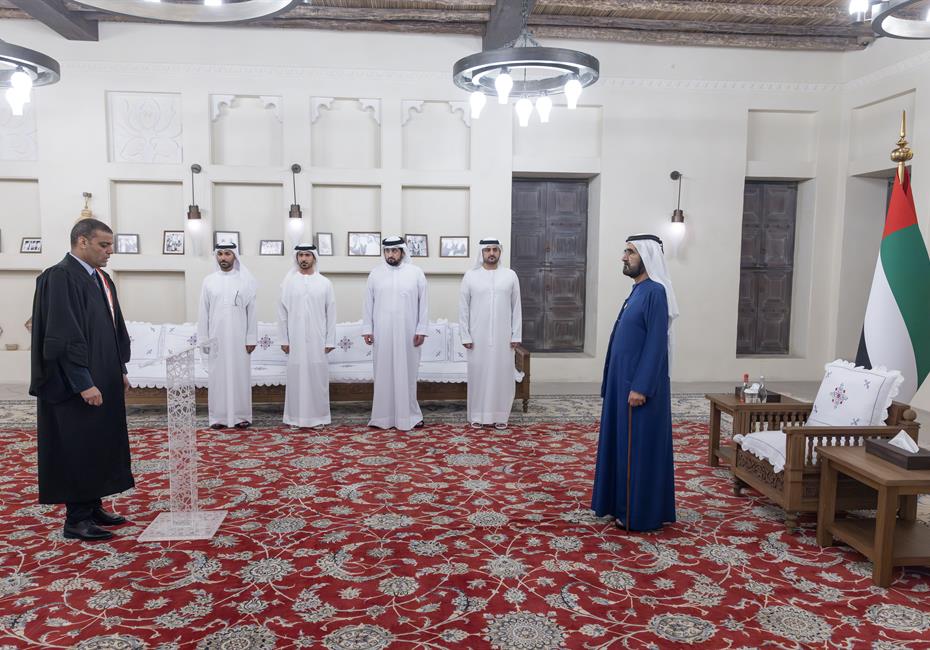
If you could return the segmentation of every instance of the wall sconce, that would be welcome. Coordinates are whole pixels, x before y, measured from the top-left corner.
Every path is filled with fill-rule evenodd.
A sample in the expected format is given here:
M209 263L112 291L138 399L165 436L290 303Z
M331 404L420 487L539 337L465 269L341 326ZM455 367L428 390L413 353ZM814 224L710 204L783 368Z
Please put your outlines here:
M302 171L301 165L295 163L291 165L294 202L290 205L289 216L290 219L302 219L302 213L301 208L297 201L296 192L296 174Z
M92 193L88 192L83 192L82 195L84 199L84 206L80 213L80 219L93 218L93 213L89 206L90 199L92 198Z
M678 195L676 207L671 216L671 222L673 225L673 230L680 230L683 235L685 228L685 217L683 212L680 208L681 190L681 179L684 175L678 171L672 171L670 175L671 180L678 182Z
M199 226L202 216L199 207L196 203L194 188L194 175L201 173L202 169L200 165L195 163L191 165L191 182L192 202L189 206L187 214L187 218L189 221L189 225L193 228Z

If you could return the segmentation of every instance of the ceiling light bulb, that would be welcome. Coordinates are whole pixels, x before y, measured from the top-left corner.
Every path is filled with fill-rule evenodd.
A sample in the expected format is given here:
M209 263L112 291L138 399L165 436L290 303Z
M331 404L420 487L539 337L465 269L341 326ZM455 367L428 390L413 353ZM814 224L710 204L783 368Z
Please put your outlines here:
M552 99L547 95L543 95L537 98L535 106L540 118L540 123L548 123L552 107Z
M520 126L523 127L527 127L529 123L529 120L533 110L533 106L529 99L525 98L520 98L515 105L515 110L517 114Z
M479 91L474 91L470 96L469 100L471 111L471 119L478 119L482 110L486 103L487 99L483 92Z
M869 0L850 0L849 6L848 10L850 15L862 13L866 13L869 8Z
M566 97L567 104L567 108L573 110L577 107L577 103L583 89L581 83L578 79L574 77L565 83L564 89L564 93Z
M33 80L31 76L22 70L20 68L10 76L10 85L15 89L28 92L33 87Z
M25 103L27 103L27 100L22 93L13 88L8 88L5 94L5 97L10 106L11 110L13 116L22 116Z
M510 92L514 85L513 80L507 69L504 69L497 77L495 80L495 89L498 95L498 104L506 104L508 101Z

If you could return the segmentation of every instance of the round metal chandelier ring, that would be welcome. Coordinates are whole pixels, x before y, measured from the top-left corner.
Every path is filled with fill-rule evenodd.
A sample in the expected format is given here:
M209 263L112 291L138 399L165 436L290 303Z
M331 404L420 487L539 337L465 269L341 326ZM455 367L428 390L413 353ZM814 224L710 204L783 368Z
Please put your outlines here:
M924 0L890 0L879 5L880 11L872 17L872 29L878 35L901 39L930 39L930 22L922 19L914 19L902 18L892 15L902 11L913 5L924 2Z
M0 40L0 62L10 65L9 69L0 69L0 87L7 87L11 85L10 77L20 68L32 77L34 86L40 86L54 84L60 80L60 67L58 62L45 54Z
M232 24L270 17L284 12L299 4L302 0L243 0L239 2L230 2L217 6L208 6L201 4L179 3L168 0L155 3L142 0L73 0L78 4L115 14L164 22L204 24Z
M576 77L584 88L596 82L599 76L599 61L594 57L582 52L561 48L537 47L519 47L483 51L460 59L453 67L453 78L455 85L469 92L480 91L493 96L497 95L494 83L496 77L489 74L507 69L514 81L510 96L516 98L537 96L545 93L558 94L562 92L566 81ZM548 77L524 80L520 78L520 69L529 70L549 70L556 73Z

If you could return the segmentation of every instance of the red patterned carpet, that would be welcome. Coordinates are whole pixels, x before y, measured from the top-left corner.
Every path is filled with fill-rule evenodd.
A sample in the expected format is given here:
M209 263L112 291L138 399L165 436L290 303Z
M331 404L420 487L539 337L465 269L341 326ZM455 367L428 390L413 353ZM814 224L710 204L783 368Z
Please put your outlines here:
M139 545L134 539L167 501L162 431L139 429L132 436L138 488L115 505L138 524L121 527L117 541L91 544L61 538L60 509L35 505L34 433L20 430L0 431L3 456L0 479L0 648L48 647L107 648L321 648L347 650L391 648L494 648L509 649L675 647L697 644L712 648L927 648L930 637L930 573L920 568L898 574L891 590L871 586L871 566L849 548L819 549L810 527L801 535L784 534L781 513L761 499L732 497L726 470L709 470L703 460L706 424L676 424L676 464L679 522L659 534L625 536L608 521L592 518L588 506L597 431L592 425L538 424L502 432L440 425L409 433L341 427L311 434L286 431L201 432L201 492L205 507L232 511L213 541Z

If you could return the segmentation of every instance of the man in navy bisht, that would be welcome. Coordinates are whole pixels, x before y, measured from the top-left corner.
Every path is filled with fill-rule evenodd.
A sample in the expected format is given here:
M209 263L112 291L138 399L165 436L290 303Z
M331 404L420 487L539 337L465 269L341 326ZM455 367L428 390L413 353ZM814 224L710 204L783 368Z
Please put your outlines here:
M622 256L623 274L633 278L635 285L621 309L609 342L601 392L603 403L592 505L596 516L613 515L617 527L635 531L658 530L665 522L675 522L674 478L669 367L672 322L678 315L677 303L664 258L661 239L653 235L636 235L628 239Z

